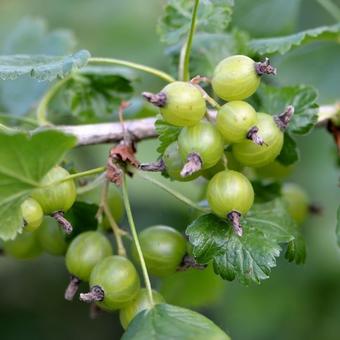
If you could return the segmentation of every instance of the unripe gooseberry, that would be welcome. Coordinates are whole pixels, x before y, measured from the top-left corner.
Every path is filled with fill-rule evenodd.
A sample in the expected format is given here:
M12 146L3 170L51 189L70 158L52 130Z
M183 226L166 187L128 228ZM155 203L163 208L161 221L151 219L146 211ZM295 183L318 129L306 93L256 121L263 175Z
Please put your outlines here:
M136 315L144 310L150 309L153 307L150 303L147 289L143 288L139 292L135 299L131 301L128 305L121 309L119 314L120 320L122 327L126 330L131 321L135 318ZM158 291L152 290L152 295L154 304L166 303L163 297Z
M27 198L21 205L21 209L24 221L24 231L28 231L31 232L35 230L41 225L43 218L43 211L40 205L35 199L31 198Z

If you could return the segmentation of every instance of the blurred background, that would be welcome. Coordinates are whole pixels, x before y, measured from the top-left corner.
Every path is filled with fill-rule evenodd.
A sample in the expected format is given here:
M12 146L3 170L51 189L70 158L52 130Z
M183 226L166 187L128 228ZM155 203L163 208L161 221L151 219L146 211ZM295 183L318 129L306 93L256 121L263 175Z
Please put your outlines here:
M335 239L336 210L340 201L339 176L332 137L322 129L316 129L310 134L297 140L301 149L301 159L291 179L304 187L313 201L324 207L322 216L309 218L303 227L308 252L307 263L301 266L289 264L283 259L278 259L278 266L272 271L270 279L257 286L244 287L237 282L224 282L207 271L204 275L183 274L183 280L171 280L162 284L154 280L155 287L166 290L169 302L195 308L216 322L235 339L247 340L294 339L340 339L340 253ZM114 0L58 0L0 0L0 42L4 41L21 19L28 16L45 18L50 29L67 28L73 31L77 39L79 48L86 48L95 56L122 58L167 70L170 66L156 32L156 25L163 6L162 1ZM0 339L7 340L101 339L119 339L122 333L117 314L104 314L95 320L90 320L88 307L77 302L69 303L64 300L63 295L68 279L63 259L45 255L37 259L21 261L0 257ZM250 32L253 37L260 37L287 34L300 30L335 23L334 18L315 0L236 0L234 23ZM273 60L273 64L279 68L278 83L285 84L303 83L315 86L320 92L319 104L331 104L340 99L340 45L328 42L310 44ZM168 224L184 231L191 214L187 208L157 188L137 179L129 182L135 218L140 229L153 224ZM103 164L108 151L108 145L78 149L73 155L79 167L84 169ZM155 140L138 144L141 161L152 161L157 157ZM138 90L156 91L163 85L152 77L141 74ZM199 197L201 189L199 185L187 184L173 185L193 198ZM194 296L188 296L188 291Z

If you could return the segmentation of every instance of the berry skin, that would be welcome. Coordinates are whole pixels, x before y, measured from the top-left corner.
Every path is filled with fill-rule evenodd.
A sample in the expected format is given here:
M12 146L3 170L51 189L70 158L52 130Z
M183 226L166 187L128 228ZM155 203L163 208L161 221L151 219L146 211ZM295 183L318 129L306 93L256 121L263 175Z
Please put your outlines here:
M257 113L258 120L256 125L258 128L258 134L263 138L264 144L262 145L258 145L249 140L246 140L238 144L234 144L232 149L233 155L241 164L255 168L262 167L269 164L274 161L276 157L280 154L283 144L284 137L283 133L276 124L272 116L264 113Z
M104 294L103 300L97 302L97 305L105 310L116 310L124 307L132 301L137 295L140 289L140 282L138 274L133 264L126 257L120 256L109 256L96 264L91 273L90 282L90 287L100 287Z
M201 172L197 172L191 175L186 177L182 177L180 173L184 165L184 163L180 154L179 151L178 143L176 142L172 142L166 149L163 155L163 160L166 167L166 171L169 176L172 180L183 181L189 181L193 180L198 177L199 177L200 173Z
M35 230L41 225L43 218L43 211L40 205L37 201L32 198L28 198L21 204L21 209L24 221L24 231L28 231L31 232Z
M160 108L160 111L165 121L176 126L191 126L197 124L202 119L206 112L206 103L200 91L193 85L187 82L176 81L165 86L161 92L166 95L166 105Z
M73 179L65 181L59 184L48 187L35 190L32 193L32 197L39 202L45 214L50 214L61 211L65 212L70 209L74 202L76 198L76 187ZM69 174L68 171L61 167L58 166L51 169L45 176L41 181L41 185L47 185L54 182L62 179L70 175Z
M215 175L209 182L207 190L207 198L209 205L214 213L222 218L226 218L230 213L234 211L242 214L246 214L253 204L254 198L254 192L251 184L247 178L242 174L238 172L230 170L225 170Z
M68 245L65 239L64 234L60 228L55 220L47 216L46 216L37 232L38 239L42 249L47 253L51 255L57 256L61 256L65 255Z
M221 98L227 101L242 100L252 95L257 89L260 83L260 77L256 72L255 68L256 64L251 58L243 55L234 55L224 59L216 66L212 80L212 86L215 93Z
M88 281L90 277L91 272L94 266L100 261L108 256L112 255L112 247L108 239L104 235L99 232L93 231L89 231L81 234L72 240L67 251L65 259L67 268L70 273L75 276L81 280Z
M9 255L17 259L28 259L33 258L39 256L42 252L40 245L37 238L37 233L33 232L24 233L18 234L14 240L7 241L3 243L3 248L6 255Z
M309 200L308 196L304 190L298 185L294 183L285 183L282 188L282 196L287 205L289 213L295 222L299 225L303 224L306 219L308 215L309 205Z
M177 268L181 263L183 258L186 253L186 241L183 235L175 229L168 226L156 225L145 229L139 234L139 238L146 265L149 272L154 275L160 277L168 276L175 272ZM138 255L135 247L133 245L132 254L138 263Z
M152 308L149 301L147 289L141 288L136 298L132 301L126 306L120 310L120 315L119 313L120 320L122 327L126 330L129 324L134 318L137 314L144 310ZM157 304L165 303L165 299L163 297L158 291L152 290L152 294L154 303Z
M182 157L183 161L187 161L188 156L191 154L197 154L201 161L201 169L206 169L211 167L215 165L221 158L223 154L224 147L223 138L215 127L211 124L203 121L191 127L183 128L179 135L178 140L179 150Z
M256 112L251 105L244 101L231 101L220 108L218 112L216 122L216 126L219 131L227 144L239 143L246 140L247 134L251 128L255 126L257 122L257 117Z

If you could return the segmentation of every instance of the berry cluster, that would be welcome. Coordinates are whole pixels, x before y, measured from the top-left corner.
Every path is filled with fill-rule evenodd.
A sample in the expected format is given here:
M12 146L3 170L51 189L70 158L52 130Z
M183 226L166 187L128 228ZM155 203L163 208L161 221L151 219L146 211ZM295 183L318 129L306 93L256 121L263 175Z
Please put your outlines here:
M178 139L167 147L162 158L165 170L171 179L179 181L189 181L201 176L211 178L207 188L207 199L213 212L220 217L229 219L232 223L237 234L242 236L242 228L240 224L241 214L246 214L253 204L254 198L254 192L251 184L247 177L240 172L234 171L244 167L260 168L272 163L280 153L283 145L284 132L293 114L293 107L289 106L282 114L275 116L261 112L256 112L254 108L244 100L255 93L260 83L261 75L266 74L276 74L276 69L271 66L268 59L263 62L256 62L247 56L235 55L224 59L216 66L211 83L214 93L222 99L229 101L221 106L212 99L197 83L197 77L190 82L177 81L169 84L157 94L143 93L144 97L150 102L159 107L164 120L168 123L181 128ZM206 100L217 108L216 119L213 123L207 109ZM232 166L236 162L240 164L237 169Z

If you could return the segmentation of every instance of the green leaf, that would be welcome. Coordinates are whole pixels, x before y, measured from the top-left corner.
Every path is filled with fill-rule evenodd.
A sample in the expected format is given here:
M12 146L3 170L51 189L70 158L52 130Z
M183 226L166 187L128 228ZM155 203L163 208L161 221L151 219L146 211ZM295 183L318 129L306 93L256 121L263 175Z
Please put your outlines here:
M159 22L158 29L162 41L169 45L177 43L185 38L189 31L191 23L192 12L194 1L180 0L168 0L164 12L163 16ZM224 32L230 23L234 0L205 0L200 2L198 10L196 25L196 33L203 32L213 33Z
M196 312L179 307L166 304L159 304L148 310L144 310L135 317L124 334L121 340L162 340L169 339L192 340L205 340L209 339L214 340L228 340L231 338L226 334L216 325L204 316Z
M317 121L318 107L316 100L318 95L315 89L311 87L303 85L295 86L291 86L279 88L262 84L257 94L260 98L262 104L261 106L261 110L270 114L279 114L289 105L293 105L295 110L293 117L288 127L287 131L296 134L302 135L308 133L315 125Z
M23 201L29 194L31 190L39 186L39 182L50 169L61 161L65 153L76 144L76 140L73 136L69 136L57 131L49 130L37 132L31 136L25 133L19 132L6 133L0 130L0 234L0 238L6 240L13 239L22 226L22 220L20 206Z
M72 224L73 228L73 232L69 235L68 239L71 240L82 232L92 230L96 230L98 226L98 221L96 218L96 214L98 210L98 205L79 201L76 201L73 205L70 210L68 210L65 214L66 219Z
M264 55L268 54L277 53L283 54L294 48L311 42L325 40L331 40L338 41L340 37L340 23L330 26L324 26L306 30L298 33L286 36L277 37L260 39L254 39L249 42L249 46L252 51L259 54Z
M155 125L156 130L159 136L158 138L160 143L157 149L158 152L162 155L167 147L169 145L173 142L176 141L181 130L181 129L182 128L171 125L160 118L156 120Z
M289 133L285 132L284 137L284 143L280 153L277 159L280 163L286 166L290 165L298 161L299 159L299 151L296 144L295 140L291 137Z
M281 183L277 182L270 182L262 180L255 180L251 182L255 193L255 202L258 203L262 203L266 202L271 201L280 196L281 196Z
M126 100L130 96L133 91L132 83L136 78L134 73L129 70L118 67L86 66L69 80L66 85L59 93L54 105L54 110L58 115L58 120L62 115L64 120L71 117L75 123L92 123L116 120L118 119L117 110L122 100Z
M305 242L301 234L299 232L295 237L295 239L289 242L287 248L285 255L285 258L290 262L294 262L297 264L301 264L305 263L306 257L306 247Z
M206 269L202 270L191 269L186 271L176 273L166 278L162 279L160 291L162 295L168 303L184 307L188 307L195 308L204 307L217 301L223 292L224 288L223 280L213 272L212 266L208 266Z
M337 212L337 217L336 232L337 241L339 248L340 246L340 207L339 205Z
M90 54L87 50L81 50L72 55L66 56L31 55L14 55L0 56L0 80L13 80L27 75L35 79L42 81L51 81L57 78L64 78L72 72L79 69L87 64Z
M24 18L12 29L10 34L6 38L3 48L1 50L2 55L24 54L63 55L68 55L73 52L76 45L75 37L71 31L63 29L54 30L49 32L46 22L39 18ZM9 112L20 116L30 110L47 88L48 84L45 82L38 82L30 77L30 75L25 75L14 81L0 82L0 107L2 106L5 112Z
M212 214L207 214L199 217L195 220L187 227L186 231L186 235L188 236L190 244L193 246L193 255L199 263L207 263L212 260L216 256L225 252L226 246L228 239L226 236L226 232L229 228L227 222Z

